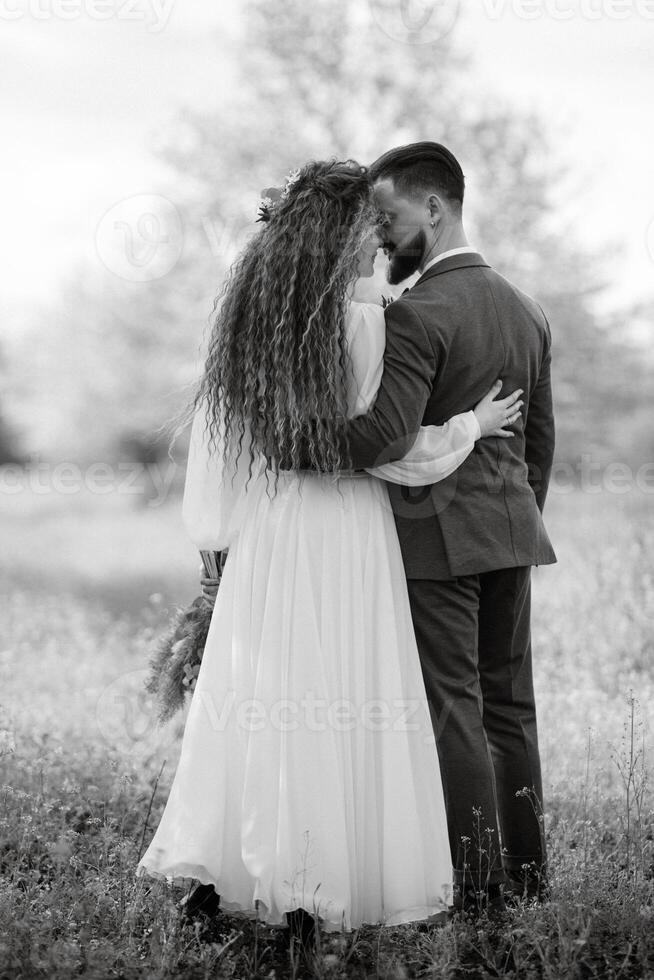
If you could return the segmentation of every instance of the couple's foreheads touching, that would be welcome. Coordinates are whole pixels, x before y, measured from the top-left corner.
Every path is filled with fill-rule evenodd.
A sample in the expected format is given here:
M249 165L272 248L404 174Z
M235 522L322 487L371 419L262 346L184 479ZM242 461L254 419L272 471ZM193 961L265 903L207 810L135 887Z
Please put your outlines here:
M311 162L289 174L283 187L272 187L263 191L258 220L266 223L274 218L290 232L309 238L308 221L322 217L325 221L317 235L326 261L340 249L346 250L354 244L359 250L358 275L372 275L375 254L382 246L389 258L387 281L395 285L424 269L425 265L444 251L468 245L461 216L466 182L461 166L450 150L436 142L424 141L390 149L367 168L352 160Z

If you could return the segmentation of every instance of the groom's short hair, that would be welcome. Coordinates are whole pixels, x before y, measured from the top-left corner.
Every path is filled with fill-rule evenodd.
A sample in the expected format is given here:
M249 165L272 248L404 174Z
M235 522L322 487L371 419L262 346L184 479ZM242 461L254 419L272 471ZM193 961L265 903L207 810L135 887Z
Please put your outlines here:
M373 182L382 179L392 179L395 190L407 196L423 191L438 190L450 201L462 205L464 197L465 179L461 166L453 154L443 145L435 142L423 141L395 148L386 152L371 165L369 175Z

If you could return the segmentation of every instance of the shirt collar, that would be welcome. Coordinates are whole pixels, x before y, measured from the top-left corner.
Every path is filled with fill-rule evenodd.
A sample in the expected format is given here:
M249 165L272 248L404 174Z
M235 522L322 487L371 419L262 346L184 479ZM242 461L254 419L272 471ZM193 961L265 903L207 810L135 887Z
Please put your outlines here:
M476 253L476 249L468 245L444 251L432 259L420 270L420 274L422 275L429 269L437 263L451 256L468 253Z

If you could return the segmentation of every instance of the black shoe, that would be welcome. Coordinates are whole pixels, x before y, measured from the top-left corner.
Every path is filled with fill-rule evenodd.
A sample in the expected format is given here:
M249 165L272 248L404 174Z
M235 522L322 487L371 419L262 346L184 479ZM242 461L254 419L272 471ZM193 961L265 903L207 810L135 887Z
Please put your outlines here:
M220 896L217 894L213 885L197 884L185 897L180 904L184 917L188 920L192 921L203 915L209 917L213 917L219 912L220 904Z
M474 918L479 918L486 913L489 918L501 918L507 913L507 909L503 893L503 886L499 884L487 885L484 890L476 891L470 887L454 886L452 913L468 915Z
M302 949L310 949L315 945L317 930L315 917L302 908L286 913L286 918L289 929L291 941L296 940Z

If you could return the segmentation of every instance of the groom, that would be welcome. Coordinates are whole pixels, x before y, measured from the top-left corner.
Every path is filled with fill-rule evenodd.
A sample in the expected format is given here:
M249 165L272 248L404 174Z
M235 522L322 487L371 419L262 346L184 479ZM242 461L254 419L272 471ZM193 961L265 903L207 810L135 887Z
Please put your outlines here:
M511 439L483 438L462 466L444 482L420 489L388 485L404 561L412 613L437 744L444 787L455 884L455 907L475 909L482 890L491 904L503 905L503 893L543 897L546 863L541 816L542 792L530 645L530 566L556 562L541 516L552 464L554 432L550 378L550 329L540 306L492 269L468 243L462 221L464 175L454 155L439 143L422 142L387 151L371 168L376 200L383 213L391 284L419 272L417 283L386 309L387 344L381 386L373 410L346 425L352 463L357 470L401 457L413 443L420 424L441 424L454 415L471 409L500 377L503 382L502 397L517 388L524 389L525 407Z

